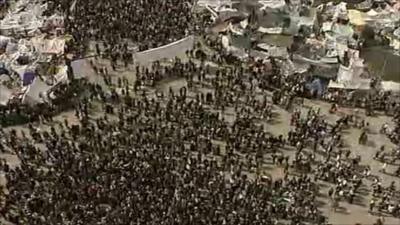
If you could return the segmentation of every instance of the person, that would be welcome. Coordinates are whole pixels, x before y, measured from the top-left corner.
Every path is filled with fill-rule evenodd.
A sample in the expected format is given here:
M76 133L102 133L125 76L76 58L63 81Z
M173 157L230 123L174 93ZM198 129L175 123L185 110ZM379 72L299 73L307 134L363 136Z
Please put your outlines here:
M374 210L375 206L375 202L372 198L369 204L369 211L371 214Z
M400 165L395 171L395 175L398 177L400 177Z
M364 145L366 144L368 140L368 136L365 130L363 130L359 137L358 142L359 144Z
M331 106L330 110L328 111L331 113L335 113L337 110L337 106L334 102Z
M383 162L382 167L380 171L380 172L385 173L386 173L386 171L387 163L385 162Z
M374 224L375 225L384 225L384 219L385 218L381 217L379 218L378 218Z
M381 134L387 134L387 133L389 126L387 123L384 123L381 128L380 131Z

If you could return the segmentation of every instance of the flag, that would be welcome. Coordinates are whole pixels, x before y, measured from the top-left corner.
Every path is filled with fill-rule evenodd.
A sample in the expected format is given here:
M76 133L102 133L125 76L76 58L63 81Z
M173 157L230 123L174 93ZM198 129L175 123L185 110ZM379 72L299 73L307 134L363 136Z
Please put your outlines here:
M73 0L75 1L71 4L69 11L70 9L70 12L74 11L74 10L76 6L77 0Z

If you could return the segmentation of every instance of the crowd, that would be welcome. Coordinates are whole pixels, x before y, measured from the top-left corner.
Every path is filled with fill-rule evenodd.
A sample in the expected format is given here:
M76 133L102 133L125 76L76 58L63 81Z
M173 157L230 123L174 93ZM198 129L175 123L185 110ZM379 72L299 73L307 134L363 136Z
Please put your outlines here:
M327 194L333 210L340 210L341 202L346 201L351 204L360 204L364 197L366 185L372 180L372 197L369 207L369 213L378 213L400 217L399 193L394 183L385 188L378 175L371 174L371 169L361 163L361 157L345 147L342 134L350 125L360 130L359 144L367 144L369 132L367 123L349 115L341 116L335 123L329 122L319 109L300 110L303 98L311 95L305 87L309 77L299 74L284 76L274 58L270 58L268 65L256 60L249 67L239 63L223 66L231 62L232 56L222 50L209 56L196 49L187 52L187 62L176 59L170 64L156 62L149 68L135 67L136 82L132 84L126 79L113 80L106 69L95 69L97 76L103 76L107 89L97 84L73 82L52 91L55 97L29 113L29 131L1 130L0 152L16 154L21 164L14 168L5 161L0 161L0 170L5 173L7 184L0 189L0 215L10 222L20 225L72 224L76 225L177 224L223 224L253 225L286 223L291 225L310 224L328 224L317 197ZM102 42L101 46L96 43L95 50L114 62L127 60L128 44L135 43L142 50L159 46L181 38L193 31L193 17L190 12L192 3L178 0L155 1L151 0L129 1L75 1L52 0L52 8L68 13L65 23L67 31L74 35L75 45L70 47L84 53L90 40ZM388 106L382 103L390 97L386 92L368 98L361 106L368 109L372 99L375 103L371 110L391 110L396 126L383 125L381 131L397 144L400 139L400 108L394 103ZM290 131L276 135L267 132L266 127L275 120L277 106L291 112ZM159 82L171 77L184 78L186 85L148 92L144 86L156 87ZM375 159L387 163L394 163L400 159L399 149L393 149L390 153L382 146L375 155ZM75 111L73 120L56 121L53 117L67 102ZM266 166L279 167L283 172L276 178L267 173ZM320 181L328 184L328 191L321 190ZM206 41L211 47L220 48L220 44ZM48 130L38 126L37 122L47 124ZM219 66L210 66L206 61L216 62ZM400 175L400 168L394 174ZM375 224L383 224L381 219ZM337 106L333 104L332 113Z
M15 131L10 133L1 149L13 149L21 161L21 166L13 170L3 163L2 168L6 173L8 194L2 211L8 220L18 224L133 224L275 224L280 220L289 220L298 225L301 221L312 221L322 223L323 219L316 207L315 200L318 189L309 176L292 177L286 176L281 180L262 179L261 175L254 177L254 170L260 171L265 160L264 156L270 151L268 147L276 140L253 124L244 110L238 110L238 118L231 124L223 120L220 115L206 111L207 105L212 106L214 96L207 100L203 98L196 100L187 99L183 90L177 96L172 89L168 96L161 99L145 96L138 98L116 95L112 101L121 103L114 105L115 110L105 110L110 113L93 120L89 119L91 98L83 100L76 110L76 115L80 120L80 125L71 125L66 121L58 126L43 132L31 127L30 134L23 134L21 139L17 138ZM226 148L213 144L214 140L226 141ZM96 91L89 97L101 99L101 91ZM46 151L37 147L34 143L42 143L45 147Z
M305 117L301 111L294 109L290 123L293 129L288 133L275 136L266 132L262 121L274 121L273 112L276 106L288 108L282 101L288 93L298 94L295 87L299 82L284 82L289 87L281 89L271 100L259 84L264 80L241 67L221 67L215 70L205 65L197 65L193 60L185 63L177 59L172 65L166 66L156 63L148 70L137 68L138 80L131 91L128 80L109 81L106 74L99 74L108 80L108 85L121 89L107 94L98 85L91 85L89 94L77 102L74 112L79 124L71 124L67 121L49 124L50 130L41 130L30 123L29 133L2 132L5 138L0 147L1 151L15 153L21 161L20 167L12 168L4 161L0 164L7 180L6 191L1 206L1 213L8 220L16 224L258 224L278 224L287 220L291 224L325 224L326 220L320 211L316 198L320 193L318 181L332 183L328 193L333 209L338 209L341 201L358 202L364 197L360 189L371 176L369 169L360 164L361 158L343 147L341 132L354 122L350 116L344 116L333 124L328 123L318 110L310 109ZM376 177L373 188L375 197L370 206L371 213L378 212L399 216L399 201L389 197L397 194L397 188L385 189ZM185 78L187 85L176 90L158 91L155 95L142 90L143 85L155 83L169 76L177 76ZM281 179L272 179L263 169L268 163L280 167L284 170ZM92 106L99 103L104 112L96 116L91 113ZM295 148L294 157L282 149ZM234 116L227 116L231 109ZM297 108L293 102L290 108Z
M123 58L128 52L128 46L133 45L138 46L139 51L157 47L176 41L192 33L194 28L192 13L191 13L193 1L179 0L168 0L164 1L148 0L133 1L129 0L107 1L79 1L51 0L51 6L48 11L58 11L67 13L64 23L66 32L73 35L75 45L72 47L78 52L85 53L91 40L102 43L101 47L109 57Z

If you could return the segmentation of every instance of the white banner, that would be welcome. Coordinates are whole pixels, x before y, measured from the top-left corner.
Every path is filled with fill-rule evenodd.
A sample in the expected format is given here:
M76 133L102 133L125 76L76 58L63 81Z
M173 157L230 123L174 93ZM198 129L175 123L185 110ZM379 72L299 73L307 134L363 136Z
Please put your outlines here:
M194 45L194 40L195 40L193 35L187 37L172 43L157 48L151 49L145 51L134 53L133 56L134 62L139 64L142 65L146 65L155 61L160 60L164 58L173 58L176 56L183 54L188 50L192 49Z

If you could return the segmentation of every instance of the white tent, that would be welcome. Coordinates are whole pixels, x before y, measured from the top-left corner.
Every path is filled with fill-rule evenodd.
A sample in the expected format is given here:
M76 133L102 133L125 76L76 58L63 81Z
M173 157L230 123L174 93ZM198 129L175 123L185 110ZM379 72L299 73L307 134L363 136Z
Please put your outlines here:
M272 34L282 34L283 32L283 28L281 27L265 28L260 26L257 31L261 33Z
M383 81L382 80L381 85L382 90L386 91L399 92L400 92L400 83L391 81Z
M361 75L364 73L365 67L362 59L354 59L356 60L351 60L349 68L342 65L340 65L337 75L337 82L341 83L344 82L357 82L360 80L362 80Z
M369 79L364 79L366 80L362 80L359 82L341 82L341 83L331 80L328 85L328 88L340 89L353 90L368 90L372 87L370 87L371 80Z
M283 0L259 0L258 3L263 5L262 6L260 9L261 10L266 10L267 8L276 9L284 8L286 5L285 1Z
M10 90L6 87L0 84L0 105L7 105L7 104L9 100L12 96L12 91Z
M68 80L67 74L67 70L66 66L59 68L59 72L55 75L54 76L53 82L49 82L49 84L39 78L36 78L33 82L28 88L23 98L23 102L29 104L33 105L39 103L41 103L47 100L47 93L60 83L67 82Z

